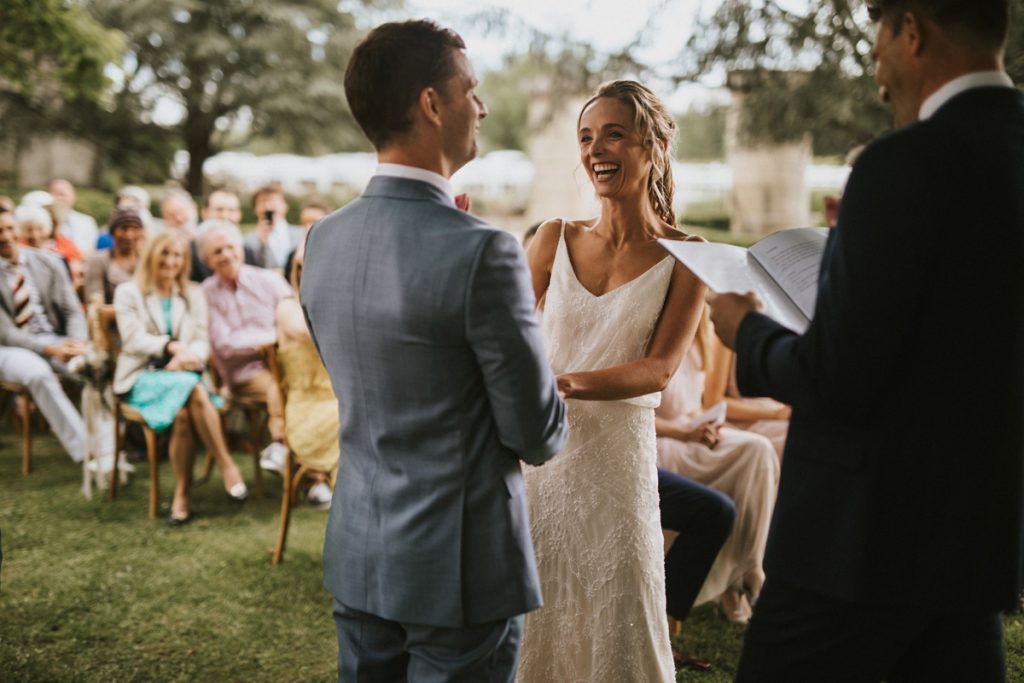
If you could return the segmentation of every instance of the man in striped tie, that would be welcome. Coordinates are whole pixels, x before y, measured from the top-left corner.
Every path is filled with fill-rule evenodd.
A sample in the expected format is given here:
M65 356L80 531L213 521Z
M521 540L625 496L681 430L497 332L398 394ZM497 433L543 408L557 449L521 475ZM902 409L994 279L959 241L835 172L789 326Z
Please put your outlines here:
M68 273L62 261L54 255L19 245L17 238L17 213L0 210L0 380L15 382L28 387L34 401L70 457L78 463L84 457L85 429L81 416L66 395L57 377L57 372L64 372L69 359L84 353L87 325ZM27 215L30 210L43 211L35 207L19 207L18 212Z

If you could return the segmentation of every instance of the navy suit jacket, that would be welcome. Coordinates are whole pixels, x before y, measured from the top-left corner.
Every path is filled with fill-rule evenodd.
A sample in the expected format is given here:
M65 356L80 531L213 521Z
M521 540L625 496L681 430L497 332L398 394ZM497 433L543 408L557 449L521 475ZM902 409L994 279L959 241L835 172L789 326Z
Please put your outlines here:
M525 257L516 239L457 209L441 190L423 181L375 176L359 199L318 222L308 237L300 297L314 338L339 400L342 457L324 548L325 582L334 597L348 607L394 621L454 628L499 620L540 607L541 601L519 460L541 465L561 448L566 436L565 409L544 354Z
M907 603L951 610L994 610L1015 605L1021 588L1024 451L1024 98L1015 88L977 88L953 97L931 118L890 134L868 147L854 165L823 261L816 310L810 327L801 337L759 314L746 315L738 332L738 385L745 395L769 395L794 406L766 559L767 576L842 600L886 604Z

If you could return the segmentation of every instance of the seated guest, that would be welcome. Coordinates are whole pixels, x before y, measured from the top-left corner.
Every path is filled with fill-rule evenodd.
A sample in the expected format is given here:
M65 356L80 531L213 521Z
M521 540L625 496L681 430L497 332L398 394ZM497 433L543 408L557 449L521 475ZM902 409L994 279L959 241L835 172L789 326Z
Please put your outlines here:
M213 456L222 472L224 487L231 499L241 501L249 495L240 471L229 453L219 414L202 376L209 354L206 302L200 287L188 281L187 243L180 233L165 230L152 239L145 249L133 280L123 283L115 289L114 303L122 348L117 360L113 384L114 392L142 414L148 426L159 432L171 428L169 452L176 480L169 521L173 527L191 520L189 495L195 446L194 431Z
M116 209L111 214L106 227L113 240L113 245L111 249L97 251L87 261L85 270L84 299L88 303L98 299L107 304L113 303L114 291L116 287L132 278L139 260L144 240L145 234L141 219L135 211L130 209Z
M655 414L659 466L726 494L735 502L736 522L732 533L719 554L697 598L697 605L718 598L724 615L731 621L745 623L751 612L748 598L756 599L764 580L762 564L769 525L776 494L779 467L774 449L767 439L755 434L707 424L693 425L688 421L710 406L703 401L705 394L705 369L711 329L706 310L695 339L677 372L662 394L662 401Z
M208 195L201 213L204 221L215 219L225 220L237 226L241 223L242 213L238 196L231 192L224 190L215 190ZM213 273L200 257L197 238L191 244L191 250L192 266L191 279L199 284ZM258 265L256 254L247 244L244 248L244 263L251 265ZM199 225L199 232L203 226Z
M277 386L258 348L276 340L275 310L280 301L295 294L279 274L243 263L243 239L238 227L225 221L205 221L199 238L202 257L215 274L202 283L209 306L209 327L214 363L221 377L233 395L265 402L267 406L268 424L272 442L264 449L260 465L265 469L281 473L285 462L283 405Z
M234 193L223 189L219 189L210 192L201 211L202 220L218 219L225 220L237 226L241 224L242 214L239 197Z
M114 208L127 209L132 209L138 214L142 222L147 238L155 232L154 220L150 211L150 199L149 194L145 189L138 186L128 185L118 190L114 198ZM112 236L108 233L102 233L97 240L96 249L109 249L112 245Z
M189 193L179 188L172 188L166 192L161 203L161 218L163 228L181 232L190 242L197 237L198 211L195 201Z
M48 249L58 254L69 263L78 263L82 261L82 254L73 241L55 232L54 227L59 221L54 199L49 193L41 191L26 193L16 210L42 209L42 213L35 211L25 214L25 218L18 220L23 237L23 243L34 248Z
M296 253L303 248L305 240L305 236L316 222L328 214L331 210L322 199L315 197L306 200L301 207L299 216L300 224L303 230L303 237L300 243L288 255L284 268L284 278L291 283L295 282L292 276L292 265Z
M669 544L665 559L666 610L670 618L670 630L673 637L678 637L682 626L697 598L715 559L732 531L736 513L734 504L724 495L665 469L658 468L658 489L661 524ZM682 653L672 644L672 655L677 668L711 669L711 663L705 659Z
M28 388L35 403L69 456L78 463L84 458L85 428L82 418L63 390L56 373L66 373L66 363L86 351L87 324L64 264L55 254L21 246L16 238L16 217L10 210L0 212L0 380L15 382Z
M330 485L324 482L315 483L307 492L309 502L320 507L329 507L340 457L338 404L327 372L312 341L300 303L295 296L282 300L277 307L277 325L278 359L282 366L287 400L285 407L285 427L288 446L299 463L330 474ZM292 286L298 291L301 275L304 245L300 244L293 260Z
M74 186L66 179L58 178L51 181L48 188L50 193L59 206L58 212L62 218L58 223L55 234L68 238L73 242L84 258L88 258L95 249L98 236L97 222L90 216L74 210L76 195Z
M277 186L265 186L257 190L253 198L254 209L258 227L247 235L244 243L253 249L259 266L282 271L289 254L304 238L305 233L301 227L289 225L286 220L287 204L283 191Z
M723 345L716 336L712 336L711 345L716 348L709 355L705 393L705 401L709 404L713 404L720 400L725 400L727 407L726 418L730 427L762 435L771 442L781 463L783 453L788 432L791 410L789 406L767 397L745 397L740 394L736 383L735 354Z

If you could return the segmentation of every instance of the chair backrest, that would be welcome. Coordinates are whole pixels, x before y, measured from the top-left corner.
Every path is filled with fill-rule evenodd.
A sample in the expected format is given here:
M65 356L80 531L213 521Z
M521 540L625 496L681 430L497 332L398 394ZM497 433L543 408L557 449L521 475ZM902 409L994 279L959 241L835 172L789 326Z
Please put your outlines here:
M284 380L284 371L277 354L277 347L276 343L270 343L260 346L259 350L264 358L281 395L283 406L287 401L286 384Z
M115 358L121 350L121 340L117 332L115 307L111 304L90 304L89 309L90 330L93 344L107 351Z

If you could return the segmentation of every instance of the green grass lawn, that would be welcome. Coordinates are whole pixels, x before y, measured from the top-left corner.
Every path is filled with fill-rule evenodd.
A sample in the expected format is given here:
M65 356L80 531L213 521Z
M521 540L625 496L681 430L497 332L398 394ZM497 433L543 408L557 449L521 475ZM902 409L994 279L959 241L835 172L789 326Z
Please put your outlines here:
M320 555L326 514L301 505L295 512L284 564L273 568L269 562L279 519L280 479L269 475L267 497L237 505L227 500L218 477L192 491L194 523L172 530L160 519L150 523L145 516L148 487L145 464L138 465L138 476L113 503L98 496L89 502L80 494L80 473L48 434L34 438L34 471L28 479L20 475L20 443L6 421L0 425L0 530L3 536L4 563L0 580L0 681L275 681L334 681L336 648L329 596L322 587ZM713 672L680 672L678 681L731 682L741 645L742 628L725 622L709 605L696 610L684 628L683 650L712 659ZM1005 620L1010 680L1024 682L1024 622L1019 616ZM162 515L166 516L173 478L168 462L161 463ZM235 456L251 484L252 458Z

